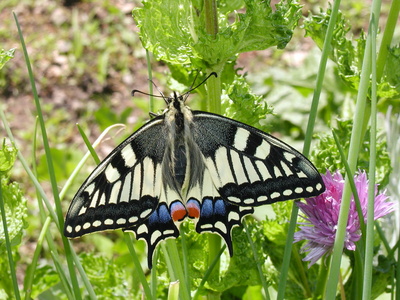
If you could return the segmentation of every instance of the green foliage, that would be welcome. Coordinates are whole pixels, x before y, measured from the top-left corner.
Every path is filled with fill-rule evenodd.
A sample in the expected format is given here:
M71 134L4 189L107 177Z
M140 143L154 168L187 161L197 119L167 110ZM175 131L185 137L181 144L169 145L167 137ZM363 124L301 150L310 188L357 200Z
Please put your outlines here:
M27 203L22 190L17 182L10 182L9 173L15 161L16 155L16 148L3 144L3 147L0 152L1 185L7 223L11 246L18 246L21 242L23 231L28 225L26 221L27 217ZM0 227L0 254L4 254L5 250L5 244L4 229L2 225ZM4 222L0 216L0 221ZM5 256L1 257L5 259Z
M81 158L82 154L73 149L64 149L52 148L51 153L53 160L54 169L57 181L63 181L67 179L70 175L74 169ZM46 155L44 154L39 158L39 162L37 166L37 176L42 180L49 180L49 174L48 167L46 161Z
M6 51L7 50L1 49L0 52L0 71L4 66L10 59L14 57L14 55L15 49L11 49Z
M327 134L319 137L319 142L313 151L312 156L312 160L322 173L325 173L326 169L333 172L340 169L340 173L345 174L345 169L338 149L332 134ZM386 149L386 141L381 137L377 142L376 149L377 147L376 172L376 180L383 188L387 185L391 169L390 159ZM353 126L352 121L343 121L337 120L337 129L334 129L340 141L340 145L343 149L346 156L348 155L351 131ZM368 172L369 168L370 138L370 131L367 130L362 143L362 150L359 155L358 164L359 168Z
M355 90L359 89L361 70L361 66L363 61L366 42L366 36L362 30L359 37L355 40L348 38L351 27L348 21L342 13L339 13L338 20L336 23L330 51L330 59L336 63L339 74L344 82L350 87ZM400 95L400 87L398 83L399 79L400 61L400 51L397 46L390 49L388 58L385 62L384 74L378 83L377 90L377 94L380 99L378 107L383 111L387 110L388 105L395 104L398 106ZM312 38L317 45L322 48L328 25L331 13L331 8L326 11L322 11L316 15L310 15L304 22L304 27L306 31L306 35Z
M20 258L16 250L18 249L21 243L24 230L28 226L27 219L27 202L21 189L17 182L11 182L9 176L15 162L17 150L14 147L7 145L4 140L2 149L0 149L0 180L2 196L1 200L5 211L5 216L7 224L7 229L10 246L10 250L13 251L13 262L17 261ZM0 280L0 293L5 293L9 297L14 294L13 289L13 284L11 280L11 276L6 248L6 239L4 229L4 224L5 220L0 216L0 268L2 271L2 280Z
M238 53L256 50L262 50L272 46L284 48L291 38L293 30L300 16L300 6L294 1L283 1L274 12L270 6L269 1L244 1L246 13L236 14L234 23L230 23L229 14L234 12L230 9L238 8L239 2L227 6L223 0L218 5L225 7L218 17L218 31L214 37L206 31L206 18L203 2L186 0L181 1L177 9L176 1L172 0L164 1L159 0L155 1L143 1L143 8L134 9L134 16L140 29L140 36L144 47L153 53L157 60L162 60L171 64L190 64L192 69L208 69L220 71L228 61L235 58Z
M263 98L263 97L256 95L252 92L244 77L235 76L235 78L231 85L226 85L222 98L222 110L225 116L244 122L249 125L257 127L260 127L260 120L265 119L265 116L272 113L272 109L269 108ZM259 129L266 130L267 125Z
M120 265L115 264L113 260L98 256L86 253L82 253L80 256L81 260L90 281L93 286L95 291L98 296L98 299L125 299L131 297L131 292L128 286L127 278L129 277L124 268Z

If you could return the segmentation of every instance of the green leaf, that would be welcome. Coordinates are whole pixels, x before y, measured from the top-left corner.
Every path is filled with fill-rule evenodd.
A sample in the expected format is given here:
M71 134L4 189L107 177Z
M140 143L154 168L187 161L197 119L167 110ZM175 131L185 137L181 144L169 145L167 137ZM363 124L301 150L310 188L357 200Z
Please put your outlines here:
M96 256L86 253L82 253L80 256L81 261L87 275L99 299L127 299L133 297L128 288L128 284L127 280L129 277L125 269L121 266L116 264L112 259L108 259L100 256Z
M339 74L345 83L354 90L358 90L360 79L361 69L366 43L366 37L363 31L358 38L353 40L350 34L351 27L343 15L340 12L335 27L331 46L330 59L336 63ZM386 111L388 106L391 105L397 108L399 103L400 93L400 86L398 83L400 79L400 52L399 47L392 47L389 52L383 76L378 84L377 93L379 98L378 107L381 111ZM310 15L304 22L304 27L306 31L306 36L310 36L319 47L322 48L331 12L330 8L326 12L322 11L317 15Z
M260 120L264 120L267 114L272 114L272 109L268 107L263 98L252 93L250 87L243 77L235 76L234 82L230 85L225 85L222 100L222 111L225 111L224 115L233 119L244 122L249 125L257 127L263 130L267 130L267 126L263 126L260 124Z
M7 51L3 49L0 50L0 71L4 66L10 59L14 57L15 48L8 50Z
M16 148L6 144L4 139L2 150L1 148L0 153L0 175L3 176L8 176L8 174L13 166L16 159L16 156L17 152Z
M230 23L229 15L233 11L227 11L228 7L232 9L235 7L224 5L225 1L221 1L219 5L224 7L224 14L219 14L219 32L214 36L206 33L205 24L204 8L201 3L196 4L195 1L185 0L178 2L174 0L158 0L154 1L143 1L143 8L134 9L134 16L138 25L143 46L154 54L157 60L162 60L172 64L190 64L192 69L204 69L221 70L228 61L234 59L241 52L265 49L272 46L276 46L283 49L292 36L292 31L300 17L300 7L295 1L287 0L276 6L276 11L272 10L269 1L245 1L246 13L236 14L234 23Z
M318 168L320 172L325 173L327 169L334 173L337 169L343 174L345 173L345 169L335 142L333 137L330 133L319 137L319 142L312 153L311 159ZM386 149L386 141L381 138L377 140L376 181L382 186L386 186L392 169L389 156ZM340 141L340 145L342 146L347 157L349 146L349 139L353 125L351 120L343 121L337 120L337 129L334 129ZM368 171L369 165L370 141L369 143L370 130L368 129L365 135L361 146L363 150L359 153L358 168Z
M31 297L34 299L37 299L39 295L49 290L54 287L54 286L60 282L59 276L52 266L47 265L43 265L36 268L35 273L34 279L32 287Z
M24 229L28 227L27 218L27 202L23 195L23 193L19 186L19 184L15 182L10 183L8 178L2 176L1 181L3 195L3 199L5 207L5 213L7 222L8 230L11 246L15 246L20 245ZM0 254L5 253L5 238L3 225L1 224L4 220L0 217Z

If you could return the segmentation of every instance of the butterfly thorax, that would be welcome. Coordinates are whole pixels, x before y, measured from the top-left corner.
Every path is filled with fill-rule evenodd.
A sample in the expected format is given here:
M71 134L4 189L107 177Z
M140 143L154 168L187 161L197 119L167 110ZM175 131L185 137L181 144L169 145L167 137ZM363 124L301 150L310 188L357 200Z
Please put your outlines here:
M186 200L186 196L188 189L196 183L202 175L205 167L203 162L198 160L200 151L193 140L193 115L191 109L185 105L185 98L181 95L174 94L168 99L169 103L168 108L165 114L166 127L168 137L164 155L162 170L162 176L164 184L173 189L181 196L181 200Z

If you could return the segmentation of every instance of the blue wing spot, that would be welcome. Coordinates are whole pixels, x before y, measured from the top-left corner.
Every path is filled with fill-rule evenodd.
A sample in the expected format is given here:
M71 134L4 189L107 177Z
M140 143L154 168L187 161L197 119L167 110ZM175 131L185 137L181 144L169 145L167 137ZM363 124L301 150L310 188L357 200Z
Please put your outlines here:
M165 204L161 204L158 209L151 214L148 220L149 224L160 223L165 223L163 224L170 222L171 220L170 212L169 211Z
M204 198L203 201L201 209L201 217L209 217L213 215L214 214L213 201L210 199Z
M215 201L214 206L214 213L217 214L224 216L225 216L226 212L226 203L224 203L224 200L220 199L219 199Z

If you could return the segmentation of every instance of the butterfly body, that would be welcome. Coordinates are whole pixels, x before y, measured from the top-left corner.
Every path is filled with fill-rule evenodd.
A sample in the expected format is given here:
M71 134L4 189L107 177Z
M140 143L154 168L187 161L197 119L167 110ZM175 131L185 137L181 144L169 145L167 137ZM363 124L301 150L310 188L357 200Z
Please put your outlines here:
M196 231L218 233L225 241L232 256L231 230L234 226L238 226L245 215L253 213L253 207L285 200L314 196L323 192L325 188L319 173L307 159L294 149L275 138L255 128L219 115L198 111L192 111L185 104L186 97L174 93L167 101L168 107L163 114L150 121L129 137L110 153L99 165L82 185L75 196L67 214L64 234L68 237L76 237L92 232L118 228L135 232L136 238L146 240L148 247L148 263L150 267L153 252L157 244L164 239L179 236L177 223L187 217L196 221Z

